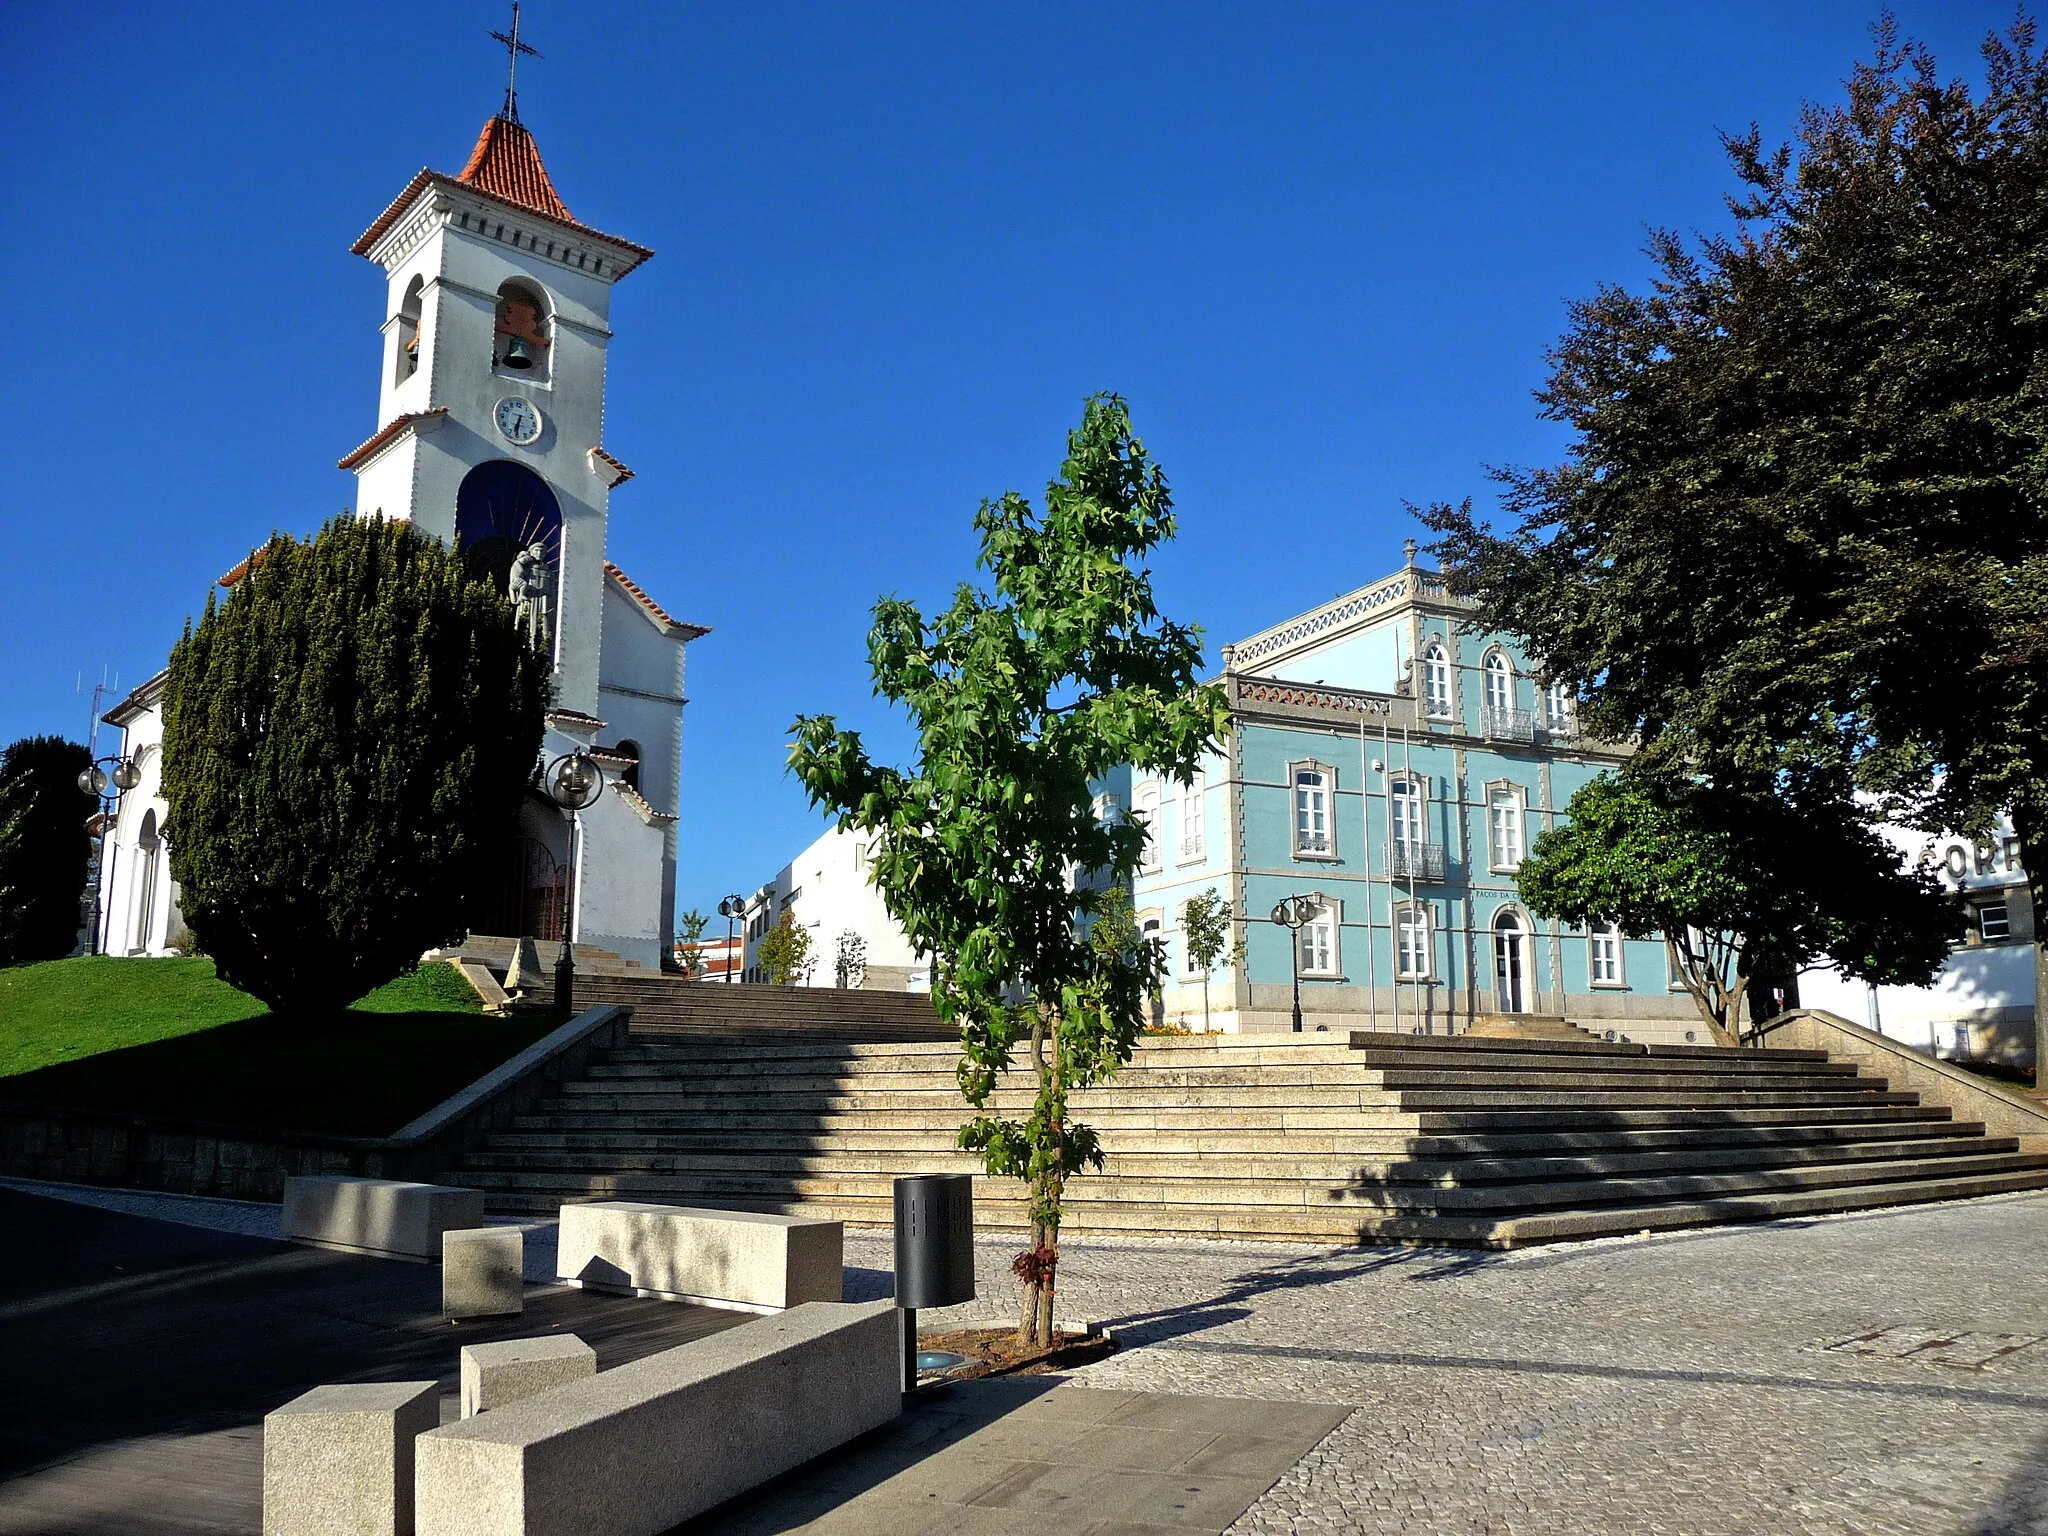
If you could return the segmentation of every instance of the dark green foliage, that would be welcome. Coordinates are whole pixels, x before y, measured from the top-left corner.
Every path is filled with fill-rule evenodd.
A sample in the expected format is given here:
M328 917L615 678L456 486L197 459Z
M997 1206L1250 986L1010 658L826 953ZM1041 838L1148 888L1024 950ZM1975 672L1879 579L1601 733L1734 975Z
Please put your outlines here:
M94 797L81 790L76 779L91 763L88 748L55 736L21 738L0 752L0 966L58 958L70 954L79 940L82 897L90 862L91 840L85 825L98 805Z
M1538 836L1517 875L1517 889L1534 914L1584 927L1613 921L1629 939L1664 936L1673 967L1715 1035L1726 1043L1740 1033L1744 999L1758 978L1786 978L1824 953L1858 978L1881 984L1925 985L1932 980L1964 926L1960 905L1927 870L1902 868L1898 855L1862 817L1805 814L1775 798L1753 799L1667 773L1640 772L1616 778L1603 775L1581 788L1568 803L1569 821Z
M506 595L467 575L454 553L402 523L340 517L305 544L280 534L257 552L223 604L213 601L173 652L165 699L164 792L170 808L165 829L186 920L223 979L285 1013L342 1007L413 966L425 949L456 941L466 930L465 895L494 844L511 835L520 797L533 778L546 698L546 662L518 636Z
M1031 1191L1036 1243L1024 1262L1026 1339L1048 1337L1064 1181L1101 1157L1094 1132L1067 1117L1068 1093L1106 1078L1129 1058L1160 976L1159 948L1135 934L1124 893L1146 833L1130 818L1098 819L1094 784L1122 763L1189 782L1201 757L1229 725L1221 690L1197 686L1199 632L1160 617L1141 560L1175 529L1166 481L1132 433L1125 403L1110 394L1091 399L1040 515L1016 492L983 504L974 518L994 595L962 585L950 609L929 622L907 601L878 603L868 646L877 693L908 708L920 734L917 761L908 772L872 764L859 738L823 716L798 720L790 764L809 792L848 828L877 833L873 881L915 947L937 957L933 993L939 1013L962 1030L961 1087L970 1104L984 1106L1020 1044L1028 1049L1038 1094L1025 1120L980 1116L961 1133L992 1173L1024 1179ZM1074 871L1095 872L1104 884L1075 886Z
M2048 73L2026 21L1987 43L1984 90L1939 78L1932 57L1882 24L1874 61L1855 70L1842 106L1807 108L1795 145L1767 151L1755 131L1726 141L1742 193L1731 201L1741 232L1692 244L1663 231L1650 244L1660 275L1646 294L1608 288L1574 307L1540 404L1574 434L1563 464L1503 476L1517 529L1497 538L1460 507L1427 512L1456 588L1482 598L1481 621L1518 635L1549 674L1582 688L1588 727L1714 778L1814 805L1860 788L1925 829L1981 830L1999 810L2011 810L2040 910L2048 910L2048 535Z

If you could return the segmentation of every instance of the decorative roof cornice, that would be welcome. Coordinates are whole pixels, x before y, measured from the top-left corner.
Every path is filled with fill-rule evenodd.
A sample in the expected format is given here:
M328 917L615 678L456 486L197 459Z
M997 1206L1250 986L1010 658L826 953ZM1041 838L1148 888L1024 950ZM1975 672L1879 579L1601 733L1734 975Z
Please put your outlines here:
M121 728L155 709L161 701L168 676L168 667L139 685L118 703L101 716L102 723Z
M1257 634L1232 646L1233 666L1247 666L1272 663L1376 621L1383 611L1409 600L1424 600L1450 607L1470 606L1449 594L1440 573L1411 567L1332 600L1327 604Z
M351 470L361 467L411 433L429 431L439 426L449 413L446 407L435 407L425 411L401 414L340 460L337 467L343 470Z
M680 819L675 815L656 811L636 790L621 781L615 781L611 788L649 826L674 826Z
M709 627L692 624L674 619L614 563L607 560L604 565L607 575L618 584L621 590L638 604L642 612L667 635L689 642L711 632Z
M607 484L607 489L614 488L635 477L633 471L601 447L592 447L588 452L594 469Z

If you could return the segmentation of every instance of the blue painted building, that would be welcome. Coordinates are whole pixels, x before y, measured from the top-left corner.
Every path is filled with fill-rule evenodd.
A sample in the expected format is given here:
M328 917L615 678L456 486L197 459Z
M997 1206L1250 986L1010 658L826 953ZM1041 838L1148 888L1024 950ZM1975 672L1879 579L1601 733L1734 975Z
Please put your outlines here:
M1412 543L1405 569L1222 650L1234 730L1191 788L1124 771L1105 784L1105 799L1126 806L1155 830L1132 891L1139 922L1167 945L1170 981L1159 1008L1164 1019L1202 1028L1203 986L1181 936L1181 904L1209 888L1232 904L1244 959L1227 958L1208 975L1211 1026L1233 1031L1288 1029L1296 962L1306 1027L1460 1031L1483 1014L1547 1015L1645 1040L1688 1041L1699 1028L1691 998L1669 980L1662 941L1639 942L1535 919L1516 897L1514 872L1533 838L1557 821L1576 788L1625 760L1627 750L1580 737L1572 694L1537 675L1511 642L1476 627L1469 603L1450 596L1438 574L1416 566ZM1268 917L1283 897L1318 896L1318 912L1295 934Z

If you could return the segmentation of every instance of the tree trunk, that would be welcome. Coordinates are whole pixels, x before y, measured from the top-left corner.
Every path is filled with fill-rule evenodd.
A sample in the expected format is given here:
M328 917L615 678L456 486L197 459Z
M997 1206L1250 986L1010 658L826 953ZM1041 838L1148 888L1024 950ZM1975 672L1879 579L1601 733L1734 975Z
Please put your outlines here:
M1204 1034L1209 1033L1211 1028L1210 1011L1209 976L1206 967L1203 976L1204 1006Z
M2048 822L2048 820L2016 806L2011 813L2021 852L2021 859L2027 878L2032 909L2034 965L2034 1005L2035 1083L2037 1088L2048 1082L2048 1028L2048 951L2044 949L2043 921L2048 919Z
M1021 1298L1017 1344L1021 1350L1039 1348L1046 1336L1041 1327L1041 1315L1049 1317L1055 1280L1052 1264L1041 1262L1051 1246L1049 1229L1042 1223L1034 1222L1031 1228L1031 1247ZM1041 1008L1034 1010L1030 1047L1032 1064L1040 1093L1044 1093L1050 1082L1051 1073L1045 1057L1045 1016ZM1049 1195L1056 1199L1056 1192L1042 1179L1028 1190L1034 1204Z

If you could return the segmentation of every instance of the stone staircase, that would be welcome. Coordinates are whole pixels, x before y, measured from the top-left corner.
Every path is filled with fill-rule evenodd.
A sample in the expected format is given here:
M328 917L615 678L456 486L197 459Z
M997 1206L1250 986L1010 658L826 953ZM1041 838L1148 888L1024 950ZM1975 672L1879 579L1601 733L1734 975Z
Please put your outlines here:
M2048 1188L2048 1159L1817 1053L1361 1033L1339 1038L1244 1036L1150 1039L1113 1083L1075 1096L1077 1114L1100 1130L1109 1162L1070 1186L1069 1235L1170 1235L1341 1243L1385 1241L1494 1247ZM953 1081L956 1048L940 1040L890 1043L644 1027L636 1020L632 1040L469 1153L449 1178L484 1189L494 1209L538 1214L570 1199L619 1198L818 1215L880 1225L890 1221L893 1176L977 1168L952 1142L965 1113ZM982 1228L1022 1228L1015 1184L977 1179L977 1219ZM1026 1102L1021 1083L995 1106L1016 1113Z
M938 1019L929 994L744 984L650 973L629 976L578 973L574 995L577 1010L610 1003L632 1007L634 1037L651 1041L707 1035L896 1043L954 1041L956 1033Z

